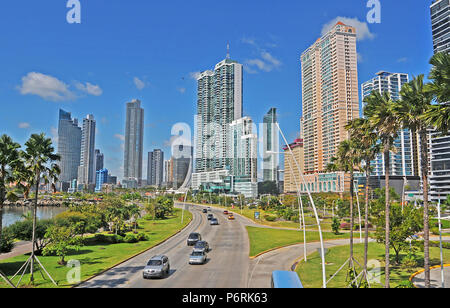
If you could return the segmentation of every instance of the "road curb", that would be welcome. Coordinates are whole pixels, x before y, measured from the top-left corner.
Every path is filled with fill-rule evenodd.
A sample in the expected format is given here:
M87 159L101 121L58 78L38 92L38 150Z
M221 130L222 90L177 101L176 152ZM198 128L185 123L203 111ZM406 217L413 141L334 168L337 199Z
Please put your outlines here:
M149 248L130 257L98 273L93 276L92 276L81 282L71 286L70 288L75 288L85 283L90 281L99 276L112 269L129 261L132 259L137 257L149 251L150 250L155 248L163 244L177 235L182 232L191 225L193 219L191 218L188 224L184 227L169 237L162 241Z
M425 271L425 269L422 269L416 272L417 273L412 274L409 280L413 284L415 288L420 288L413 283L413 279L420 274L424 273ZM441 265L436 266L430 267L430 271L436 269L440 269L441 267ZM450 267L450 264L444 264L444 268L449 267Z

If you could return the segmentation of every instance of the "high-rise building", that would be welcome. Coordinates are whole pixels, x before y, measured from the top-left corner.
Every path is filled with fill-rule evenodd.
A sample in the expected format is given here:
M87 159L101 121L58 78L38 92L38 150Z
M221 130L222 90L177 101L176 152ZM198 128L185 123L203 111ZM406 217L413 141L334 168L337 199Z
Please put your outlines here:
M81 148L81 154L80 165L78 169L78 185L82 185L95 184L95 142L96 126L96 122L93 115L88 115L83 121L82 131Z
M154 186L160 186L163 184L164 164L164 154L162 150L158 149L148 153L148 160L147 181L147 185Z
M443 136L439 133L432 131L430 135L429 143L431 167L430 188L430 200L435 202L439 200L444 201L450 193L450 136ZM434 50L435 53L442 52L450 52L450 0L438 0L433 2L430 8L431 14L432 30Z
M173 184L173 158L164 161L164 183L168 188L172 188Z
M243 108L242 88L243 74L243 66L237 62L227 58L216 65L214 71L206 71L200 74L197 80L198 81L197 96L197 109L195 139L195 172L198 173L225 170L230 165L230 161L227 157L227 151L229 147L229 125L232 121L242 118Z
M432 29L434 53L443 52L450 52L450 0L434 0L430 8L431 14Z
M396 151L391 152L389 169L392 176L401 176L406 177L419 175L418 160L418 146L417 141L418 136L412 134L410 130L405 129L398 132L398 136L394 141L394 146ZM382 94L386 92L390 94L391 98L395 101L401 98L400 92L404 84L409 83L409 78L408 74L400 73L392 73L381 71L372 79L362 84L362 96L363 100L373 92L376 91ZM384 155L379 154L374 162L372 162L373 172L373 176L384 176L385 172L385 168Z
M100 150L96 149L95 152L95 167L96 171L101 170L104 168L104 155Z
M137 100L133 100L132 102L127 103L126 112L125 142L124 157L124 180L131 186L140 185L142 181L143 151L144 120L144 110L141 106L141 101ZM129 181L133 181L135 184L133 184Z
M268 113L264 117L263 121L262 134L262 143L263 147L262 156L263 157L262 162L263 178L264 182L270 181L278 183L279 179L278 173L279 171L279 134L277 126L277 113L275 108L271 108Z
M60 163L61 173L59 177L60 182L67 182L71 183L73 180L78 178L78 168L80 164L81 144L81 139L82 133L81 129L78 125L77 119L71 119L71 113L61 110L59 112L58 137L58 153L61 157Z
M101 192L103 184L108 184L108 170L106 169L101 169L96 171L96 184L95 191L97 192Z
M304 137L304 172L309 176L305 177L311 191L317 192L321 191L320 187L328 187L328 182L334 182L337 191L343 191L344 187L342 183L343 175L336 173L326 175L326 168L332 158L336 155L339 144L350 136L345 128L348 122L359 117L359 104L356 37L356 28L338 22L331 30L319 39L301 55L302 87L302 104L303 110L302 133Z
M298 171L298 167L303 171L304 156L303 139L296 139L293 143L288 146L285 146L283 150L285 151L284 172L284 194L293 193L297 193L297 184L301 189L301 183L300 172ZM329 191L332 191L331 186Z
M256 127L250 117L244 117L234 121L230 125L230 145L228 157L229 157L231 162L230 169L232 177L234 192L245 195L248 198L255 198L258 196L257 159L257 136L255 132Z
M177 145L172 148L173 153L172 162L172 178L173 188L176 189L182 188L184 184L186 186L190 183L193 167L193 147L191 146Z

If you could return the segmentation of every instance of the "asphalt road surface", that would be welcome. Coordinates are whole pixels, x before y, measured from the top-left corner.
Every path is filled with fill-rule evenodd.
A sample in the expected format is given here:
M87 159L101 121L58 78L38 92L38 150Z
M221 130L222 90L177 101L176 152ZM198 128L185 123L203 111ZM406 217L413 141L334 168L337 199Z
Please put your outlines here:
M248 222L243 218L236 215L236 221L229 221L222 211L217 209L212 209L212 213L219 220L220 226L211 226L207 218L207 214L202 213L203 207L190 205L190 210L193 215L193 221L186 229L163 244L108 271L81 285L80 287L89 288L243 288L247 287L249 263L249 242L245 226ZM198 232L209 243L211 250L208 254L208 262L204 265L189 265L188 259L193 247L188 247L186 242L188 235L193 232ZM167 278L159 279L143 280L142 272L149 259L156 255L165 255L169 257L170 265L170 274Z

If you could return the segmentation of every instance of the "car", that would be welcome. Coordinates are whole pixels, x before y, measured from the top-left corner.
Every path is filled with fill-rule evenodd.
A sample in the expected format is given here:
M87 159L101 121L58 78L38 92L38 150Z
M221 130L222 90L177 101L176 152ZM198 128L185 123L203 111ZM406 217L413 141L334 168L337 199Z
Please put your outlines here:
M219 222L217 218L214 218L210 220L210 225L219 225Z
M231 220L235 220L235 218L233 214L229 214L228 219Z
M198 233L191 233L188 238L187 241L187 245L190 246L195 246L195 245L197 242L202 240L202 238L200 234Z
M209 219L207 220L210 220L214 218L213 214L208 214L207 218Z
M208 210L207 209L203 209L203 213L208 213Z
M197 252L193 251L191 255L189 257L189 264L193 265L194 264L205 264L207 259L207 256L206 252Z
M162 278L169 275L170 271L170 267L169 258L166 256L163 255L159 256L155 256L151 258L145 267L143 271L143 277L144 279L155 278Z
M226 209L223 213L224 215L228 215L229 213Z
M207 210L209 212L213 211L212 210L211 207L208 207Z
M210 248L208 242L204 241L198 241L194 247L193 251L196 252L209 252L210 250Z

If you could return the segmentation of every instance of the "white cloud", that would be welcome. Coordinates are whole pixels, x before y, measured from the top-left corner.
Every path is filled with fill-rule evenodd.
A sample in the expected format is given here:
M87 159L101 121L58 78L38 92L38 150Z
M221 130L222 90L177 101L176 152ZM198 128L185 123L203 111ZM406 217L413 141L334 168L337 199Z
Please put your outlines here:
M370 32L368 25L366 22L359 21L357 18L341 17L337 17L331 21L323 26L322 31L322 35L324 35L332 29L339 21L345 24L356 28L357 40L373 39L375 36L374 34Z
M51 127L50 134L51 132L51 138L53 145L57 145L58 143L59 138L58 137L58 129L54 127Z
M22 77L22 85L18 87L19 90L22 95L36 95L46 100L57 102L71 100L75 99L75 95L69 90L69 86L63 82L54 77L40 73L34 72L29 72L26 76Z
M361 55L363 54L357 53L357 58L358 62L363 62L364 60L363 56Z
M191 78L197 80L199 77L201 73L202 72L192 72L189 74Z
M176 90L182 94L184 94L186 92L186 88L182 87L180 87Z
M262 58L258 58L247 60L246 63L247 67L246 68L247 72L251 73L255 73L257 72L256 68L260 70L260 71L269 72L279 68L282 64L282 62L274 57L273 55L268 52L264 50L260 52L260 57Z
M141 90L145 88L146 87L146 83L137 77L136 78L135 76L133 80L135 85L137 89Z
M403 57L399 59L396 61L399 63L404 63L408 61L408 58L407 57Z
M122 140L120 141L125 141L125 136L124 136L120 134L116 134L113 136L117 139Z
M22 129L25 129L30 128L30 123L24 122L20 122L22 123L19 123L18 127Z
M88 82L85 84L79 83L81 82L76 82L75 86L76 86L77 89L91 95L96 96L100 96L103 94L103 90L98 85L94 85Z

